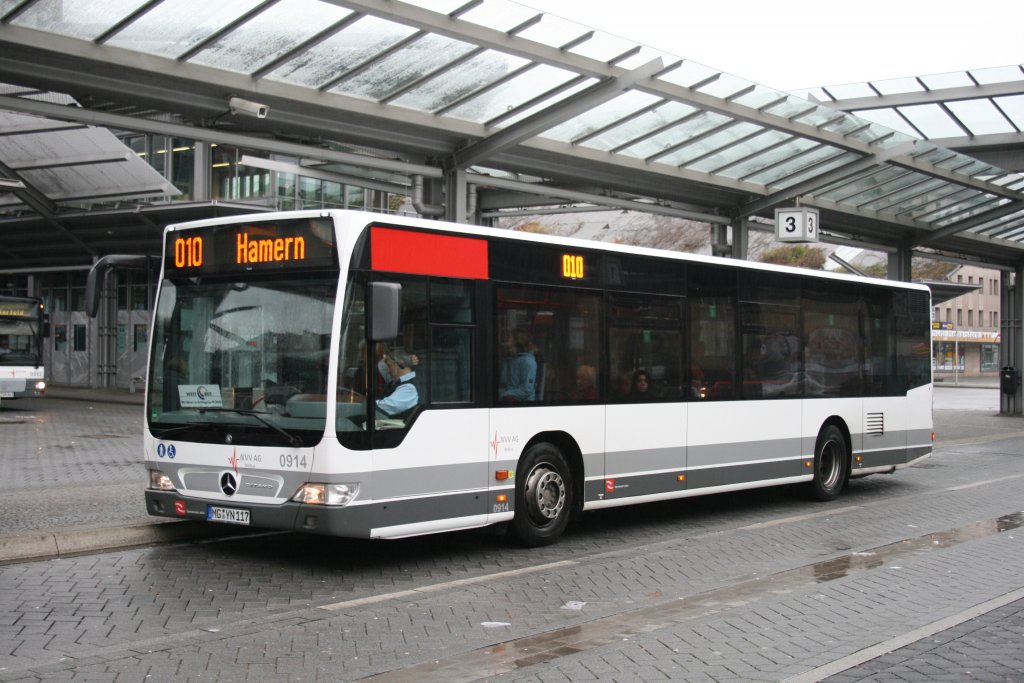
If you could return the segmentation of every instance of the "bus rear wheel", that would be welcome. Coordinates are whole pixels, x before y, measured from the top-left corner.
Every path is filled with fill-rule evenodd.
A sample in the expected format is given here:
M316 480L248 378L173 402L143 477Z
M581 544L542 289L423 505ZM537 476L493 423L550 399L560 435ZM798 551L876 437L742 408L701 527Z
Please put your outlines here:
M566 528L573 505L573 492L570 469L566 459L559 449L550 443L539 443L527 449L520 461L516 477L515 509L512 527L517 538L525 545L533 547L548 545L556 541Z
M816 442L814 464L814 477L808 486L809 495L814 500L823 502L833 500L838 497L846 483L850 460L850 455L845 438L841 430L836 425L827 425L820 433Z

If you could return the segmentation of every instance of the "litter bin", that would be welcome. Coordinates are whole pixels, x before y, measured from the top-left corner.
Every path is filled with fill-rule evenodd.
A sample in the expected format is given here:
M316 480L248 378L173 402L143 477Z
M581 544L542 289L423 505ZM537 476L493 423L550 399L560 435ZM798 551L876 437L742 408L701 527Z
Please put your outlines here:
M1021 371L1017 368L1008 366L1001 369L1000 376L1000 388L1002 393L1011 395L1016 393L1021 381Z

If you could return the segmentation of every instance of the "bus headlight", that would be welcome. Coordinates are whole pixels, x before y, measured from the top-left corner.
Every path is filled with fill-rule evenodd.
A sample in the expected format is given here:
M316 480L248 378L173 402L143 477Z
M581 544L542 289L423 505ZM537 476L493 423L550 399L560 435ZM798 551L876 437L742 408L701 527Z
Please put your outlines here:
M349 483L331 484L310 482L302 485L292 499L297 502L314 505L345 506L355 499L359 491L359 483Z
M171 491L175 490L172 480L165 474L158 470L149 470L150 488L156 490L167 491Z

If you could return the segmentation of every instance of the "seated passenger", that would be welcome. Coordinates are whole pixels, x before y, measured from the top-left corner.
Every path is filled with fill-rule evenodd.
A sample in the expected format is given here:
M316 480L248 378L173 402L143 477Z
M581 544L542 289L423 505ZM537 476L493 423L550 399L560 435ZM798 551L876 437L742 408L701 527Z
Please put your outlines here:
M580 401L592 401L598 399L597 376L595 368L589 365L582 365L577 368L576 375L576 386L574 391L570 392L570 399Z
M416 374L413 368L414 362L412 357L399 347L385 354L384 360L391 380L385 388L384 397L376 401L376 408L389 417L393 417L411 410L419 404L419 392L414 381Z
M499 401L506 403L516 403L526 401L536 400L536 385L538 366L535 352L536 348L531 341L528 331L519 327L505 339L506 356L502 362L499 381Z
M638 370L633 373L630 393L629 394L629 400L638 402L651 400L655 397L651 389L651 384L649 374L644 370Z

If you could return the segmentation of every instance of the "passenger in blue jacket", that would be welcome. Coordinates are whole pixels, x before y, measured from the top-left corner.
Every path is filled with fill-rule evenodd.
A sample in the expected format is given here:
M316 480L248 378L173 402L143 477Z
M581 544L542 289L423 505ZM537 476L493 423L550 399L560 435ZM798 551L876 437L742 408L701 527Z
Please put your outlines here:
M505 340L506 357L502 361L499 383L499 402L514 403L536 400L537 363L534 346L527 329L517 328Z

